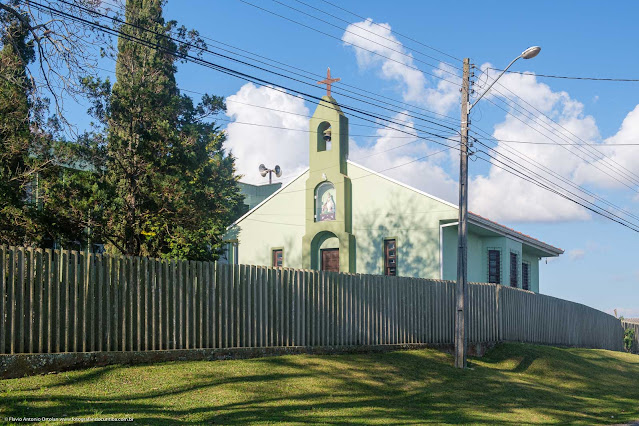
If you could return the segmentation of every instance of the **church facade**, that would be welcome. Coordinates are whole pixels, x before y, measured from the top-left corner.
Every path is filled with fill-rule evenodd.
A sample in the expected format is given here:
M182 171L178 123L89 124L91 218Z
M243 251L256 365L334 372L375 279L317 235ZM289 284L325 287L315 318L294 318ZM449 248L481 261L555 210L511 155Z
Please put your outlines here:
M371 274L393 275L436 279L455 280L457 263L457 206L409 186L348 160L348 120L333 97L324 95L310 121L309 168L242 216L229 227L226 238L229 243L226 260L233 263ZM539 292L539 260L560 255L562 250L479 216L470 213L468 229L468 276L470 282L490 282Z

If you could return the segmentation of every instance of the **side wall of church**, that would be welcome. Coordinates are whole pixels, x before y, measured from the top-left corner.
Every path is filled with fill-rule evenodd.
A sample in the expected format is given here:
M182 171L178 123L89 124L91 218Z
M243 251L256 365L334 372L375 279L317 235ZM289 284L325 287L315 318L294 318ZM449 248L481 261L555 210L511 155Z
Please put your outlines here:
M283 249L283 267L302 268L302 239L305 233L305 183L308 178L308 171L297 178L266 202L253 210L234 227L227 232L226 240L238 242L238 263L251 265L272 266L272 250L277 249Z
M457 218L457 211L454 207L377 175L350 162L348 163L348 173L352 183L352 219L356 248L356 272L364 274L383 274L384 269L383 248L384 240L390 238L396 239L398 248L397 261L398 275L402 276L440 279L439 225L441 220Z

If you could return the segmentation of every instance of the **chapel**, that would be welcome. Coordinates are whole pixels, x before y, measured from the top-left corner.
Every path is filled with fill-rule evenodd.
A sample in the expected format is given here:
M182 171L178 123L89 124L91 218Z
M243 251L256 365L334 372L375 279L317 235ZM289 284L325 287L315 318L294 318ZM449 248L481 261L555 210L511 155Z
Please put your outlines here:
M222 262L355 273L389 275L451 280L456 280L458 206L369 169L348 159L349 147L349 132L348 119L329 91L318 104L309 124L309 167L249 210L229 227L226 234L227 250ZM563 250L470 212L468 227L468 281L495 283L539 292L539 263L541 259L559 256Z

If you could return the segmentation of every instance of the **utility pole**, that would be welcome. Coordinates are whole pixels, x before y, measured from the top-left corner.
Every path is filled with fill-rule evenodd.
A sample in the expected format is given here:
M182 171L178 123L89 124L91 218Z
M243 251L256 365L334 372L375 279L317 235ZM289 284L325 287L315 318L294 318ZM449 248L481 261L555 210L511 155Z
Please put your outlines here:
M468 146L470 71L470 58L465 58L463 62L463 77L461 93L461 125L460 158L459 199L458 238L457 275L456 290L455 337L455 368L466 368L467 348L466 320L467 316L466 304L468 288L467 283L467 228L468 206Z
M455 349L455 368L466 368L467 348L467 341L466 327L468 320L466 303L468 299L467 270L467 230L468 208L468 136L470 123L469 114L472 109L515 62L519 59L530 59L536 57L542 49L538 46L532 46L527 49L509 63L507 67L492 82L484 92L471 105L469 101L470 83L470 58L465 58L463 62L463 77L461 93L461 125L460 158L459 199L457 276L456 289L455 333L454 339Z

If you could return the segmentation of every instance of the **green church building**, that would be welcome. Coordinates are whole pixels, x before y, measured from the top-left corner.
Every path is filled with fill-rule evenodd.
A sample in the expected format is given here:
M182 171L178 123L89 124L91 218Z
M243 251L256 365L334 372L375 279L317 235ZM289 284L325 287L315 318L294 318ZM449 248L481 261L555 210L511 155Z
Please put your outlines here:
M324 95L310 121L310 143L309 168L273 193L229 226L226 236L229 246L225 259L231 263L347 272L352 273L392 275L437 279L455 280L457 264L457 232L458 210L457 206L402 183L348 160L348 120L333 97ZM563 250L471 213L468 228L468 281L497 283L539 292L539 262L542 258L559 256Z

